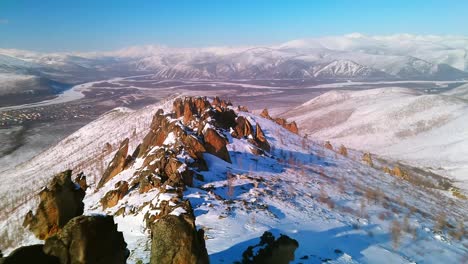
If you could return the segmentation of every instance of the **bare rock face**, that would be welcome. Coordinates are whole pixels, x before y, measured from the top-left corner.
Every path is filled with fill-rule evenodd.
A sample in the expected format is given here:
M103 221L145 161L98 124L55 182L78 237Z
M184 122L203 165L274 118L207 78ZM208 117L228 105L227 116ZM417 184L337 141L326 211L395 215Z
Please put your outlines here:
M215 130L211 128L207 128L204 132L203 134L205 143L205 147L207 151L207 152L220 158L230 163L231 163L231 160L226 146L228 142L225 138L218 134Z
M114 157L108 166L97 186L99 188L100 188L107 182L119 173L124 170L128 162L127 156L128 150L129 139L127 137L120 145L119 149L116 153Z
M255 130L255 141L257 146L263 150L267 152L269 152L271 147L267 140L263 131L259 124L257 122Z
M26 246L15 249L10 255L2 259L0 254L0 264L30 264L32 263L37 264L61 264L57 257L48 255L43 252L43 244L38 244L36 245Z
M121 263L124 264L129 255L122 233L117 231L117 225L115 224L112 216L78 216L69 221L65 227L58 233L45 241L44 252L49 255L57 257L61 264L105 264L110 263L117 264Z
M106 193L102 199L100 201L103 207L103 209L109 208L115 206L118 202L120 200L127 194L129 187L128 183L125 181L120 181L115 184L115 189L112 190Z
M241 116L238 116L236 120L236 125L232 134L232 136L239 139L242 138L246 137L251 136L253 135L252 131L253 131L251 123L245 117Z
M71 176L72 172L68 170L57 175L53 178L50 184L39 193L40 198L40 202L35 214L29 211L24 221L23 226L28 227L31 232L33 232L36 237L43 240L53 235L62 229L70 219L83 213L84 205L82 201L85 195L85 192L71 181Z
M151 232L152 230L151 264L176 264L193 263L202 264L209 263L208 256L204 240L204 235L203 230L197 231L195 225L195 218L190 204L187 200L182 208L185 212L178 214L174 214L168 213L152 224Z

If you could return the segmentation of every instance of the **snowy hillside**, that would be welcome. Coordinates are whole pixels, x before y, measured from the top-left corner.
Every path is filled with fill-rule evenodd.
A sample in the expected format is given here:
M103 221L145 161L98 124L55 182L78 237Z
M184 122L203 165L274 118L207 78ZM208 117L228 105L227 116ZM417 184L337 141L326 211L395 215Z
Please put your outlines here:
M457 97L445 95L426 95L411 89L394 87L396 88L383 88L360 91L334 91L323 94L284 114L285 117L295 119L304 132L317 139L328 140L336 144L344 144L353 148L383 155L399 161L422 166L456 179L458 185L468 190L468 166L468 124L466 120L468 113L468 102ZM463 92L466 87L462 86L451 91L457 94Z
M233 108L221 103L205 106L207 110L191 115L187 114L187 109L176 107L172 100L160 105L156 105L136 111L115 109L71 135L55 146L25 164L1 174L2 190L0 226L11 243L6 249L37 241L19 226L25 213L37 204L36 193L57 172L69 168L86 173L89 186L85 199L85 214L104 213L114 215L131 253L128 263L148 262L150 237L146 224L151 215L160 213L161 203L167 203L174 215L187 213L176 202L180 197L173 191L181 186L170 177L159 187L143 185L140 176L164 160L164 155L177 155L177 173L185 173L189 167L197 173L192 182L184 185L183 198L190 200L195 212L197 228L203 228L211 263L229 263L242 260L242 253L248 246L256 244L264 231L286 234L300 243L292 263L400 263L462 263L467 251L463 226L467 209L466 201L453 196L438 185L419 184L383 171L377 158L372 166L361 160L364 153L349 150L345 152L336 145L333 149L312 137L306 139L289 131L272 121L247 112L236 112L236 127L227 129L226 119L218 117L231 114ZM200 156L187 147L188 142L197 146L197 140L207 143L209 130L215 138L226 138L228 156L204 153ZM421 96L405 89L390 89L386 94L389 101L394 93L423 110L431 99L445 106L448 101L452 111L462 108L456 99L436 98L422 98L417 104L409 99ZM117 157L125 157L120 143L129 137L128 152L132 153L141 144L134 161L106 180L101 179L106 168L116 166ZM103 208L102 199L125 181L131 187L138 179L140 184L127 190L116 203ZM365 95L337 92L331 94L322 106ZM206 161L206 169L194 169L194 158ZM158 170L152 177L163 182L164 174ZM375 90L365 96L375 98L384 91ZM155 114L159 108L172 115ZM255 140L263 138L267 141L268 147ZM370 107L363 115L372 115ZM303 107L313 107L313 101ZM399 112L401 118L408 113ZM153 127L161 121L163 126ZM151 144L155 140L160 143Z

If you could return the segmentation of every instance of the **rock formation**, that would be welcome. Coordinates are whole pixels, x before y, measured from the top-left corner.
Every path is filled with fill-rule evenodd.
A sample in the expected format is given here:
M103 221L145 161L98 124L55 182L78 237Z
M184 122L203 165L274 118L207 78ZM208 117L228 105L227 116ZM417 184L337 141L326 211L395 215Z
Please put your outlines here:
M299 246L299 244L296 240L292 239L285 235L281 235L276 241L272 233L268 232L265 232L260 239L260 243L254 246L249 246L245 252L244 250L242 264L288 264L295 259L294 255L295 251Z
M286 119L282 118L272 118L269 114L268 110L266 108L261 112L260 116L267 119L271 120L275 122L283 127L293 133L298 134L299 132L296 122L294 121L290 123L287 122Z
M231 163L231 160L226 146L228 142L225 138L218 134L218 132L212 128L208 128L203 131L203 135L205 143L205 148L207 152L220 158L226 161L227 162Z
M232 132L232 136L239 139L241 138L245 138L253 135L253 131L251 123L245 117L241 116L238 116L236 120L236 126L234 127L234 131Z
M103 207L103 209L109 208L115 206L118 202L120 200L127 194L129 187L128 183L125 181L120 181L115 184L114 189L106 193L102 199L100 201Z
M38 245L33 245L21 247L16 249L12 252L7 257L3 258L0 257L0 263L3 264L33 264L31 263L38 264L61 264L57 257L48 255L44 253L42 244L36 244Z
M267 140L263 131L259 124L257 122L255 130L255 135L254 139L258 147L267 152L271 151L270 150L270 145Z
M203 230L197 231L195 225L195 217L193 214L192 208L189 202L185 201L182 206L178 207L178 213L175 211L169 212L163 209L165 215L152 224L151 230L152 234L151 259L150 264L172 264L195 263L200 264L209 263L208 256L204 240L204 235Z
M331 141L326 141L324 145L325 148L331 150L333 150L333 147L331 143L329 142Z
M86 191L88 187L86 179L86 177L83 172L79 173L75 178L75 183L79 185L82 190Z
M100 188L107 182L120 172L124 170L124 169L128 163L128 159L127 158L129 139L127 137L120 145L119 149L114 156L114 157L108 166L103 175L97 186L99 188Z
M105 264L110 263L117 264L121 263L124 264L129 255L122 233L117 231L117 227L112 216L78 216L69 221L61 231L55 235L46 239L44 247L44 252L49 255L57 257L61 264Z
M56 233L71 219L82 214L83 213L84 205L82 201L85 195L85 192L71 181L72 171L68 170L54 176L54 177L49 185L44 188L39 194L40 198L40 202L35 214L29 211L24 221L23 225L30 228L28 229L38 238L43 240Z

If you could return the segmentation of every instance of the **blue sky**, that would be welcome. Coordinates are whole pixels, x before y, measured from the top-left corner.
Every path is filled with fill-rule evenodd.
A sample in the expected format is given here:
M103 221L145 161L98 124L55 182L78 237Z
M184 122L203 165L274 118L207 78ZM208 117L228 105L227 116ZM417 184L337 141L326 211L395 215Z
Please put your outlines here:
M0 48L12 48L45 51L76 51L111 50L133 45L160 44L177 47L259 45L280 43L293 39L358 32L366 34L392 34L396 33L468 35L468 1L462 0L330 0L285 0L281 1L273 0L201 0L195 1L169 0L165 1L151 0L146 1L138 0L129 1L81 0L72 1L64 0L0 0Z

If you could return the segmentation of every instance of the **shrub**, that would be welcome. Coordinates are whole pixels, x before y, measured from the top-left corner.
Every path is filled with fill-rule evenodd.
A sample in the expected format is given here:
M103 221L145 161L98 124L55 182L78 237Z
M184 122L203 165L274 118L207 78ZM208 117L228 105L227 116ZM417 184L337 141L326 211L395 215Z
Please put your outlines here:
M348 152L346 147L343 145L341 145L339 150L339 154L340 154L346 157L348 156Z
M391 228L391 233L392 241L394 249L397 249L399 246L401 238L402 232L401 226L399 222L396 220L395 219L392 223Z
M373 163L372 156L371 154L367 152L368 153L364 153L362 159L362 161L366 163L367 164L372 167L374 166Z

